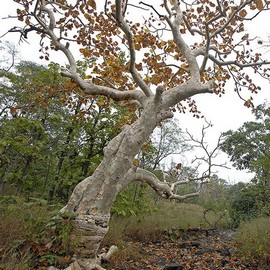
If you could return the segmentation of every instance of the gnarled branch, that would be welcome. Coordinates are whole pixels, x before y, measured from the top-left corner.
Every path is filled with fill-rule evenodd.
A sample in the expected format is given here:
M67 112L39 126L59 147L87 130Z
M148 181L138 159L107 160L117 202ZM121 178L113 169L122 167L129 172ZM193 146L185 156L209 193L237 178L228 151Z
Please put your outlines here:
M128 43L129 50L130 56L129 68L132 76L134 80L145 94L148 97L154 94L152 92L150 89L141 77L137 70L135 66L136 60L136 54L135 49L132 32L131 31L128 25L124 19L122 13L123 15L122 6L122 0L116 0L115 2L116 6L116 10L115 17L118 25L122 30L125 33Z
M190 193L183 195L179 195L174 193L168 183L162 182L152 173L151 172L141 168L131 168L128 172L125 178L129 180L127 181L139 181L147 183L148 185L152 187L159 196L169 199L174 199L180 201L184 200L188 198L195 197L199 195L199 192Z

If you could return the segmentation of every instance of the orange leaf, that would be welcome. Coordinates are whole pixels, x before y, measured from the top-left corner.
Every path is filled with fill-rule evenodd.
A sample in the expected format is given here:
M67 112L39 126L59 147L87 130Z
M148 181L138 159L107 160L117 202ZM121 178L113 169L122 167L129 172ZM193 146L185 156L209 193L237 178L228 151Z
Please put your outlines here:
M133 165L135 166L139 166L140 161L138 160L140 159L135 158L133 161Z
M239 14L241 17L245 17L247 15L247 11L244 9L240 11Z
M255 1L256 5L256 8L260 10L263 10L263 4L262 0L257 0Z
M88 0L87 3L89 5L94 9L96 9L96 5L95 0Z

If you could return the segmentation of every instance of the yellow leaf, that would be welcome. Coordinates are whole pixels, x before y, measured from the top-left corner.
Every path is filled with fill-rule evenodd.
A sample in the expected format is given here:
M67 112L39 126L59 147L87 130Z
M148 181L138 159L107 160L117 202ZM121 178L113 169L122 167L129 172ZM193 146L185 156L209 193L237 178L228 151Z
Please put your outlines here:
M105 104L103 100L99 100L96 102L98 106L103 107Z
M91 15L87 13L85 13L84 16L86 19L90 21L91 19Z
M184 64L181 64L181 68L185 69L189 67L188 66L186 63L182 63Z
M135 43L134 46L136 50L140 50L141 49L141 45L139 43Z
M26 17L25 22L27 25L30 25L30 21L28 17L27 19Z
M140 162L139 159L135 158L133 161L133 165L138 167Z
M167 43L166 41L161 41L160 44L161 47L165 46Z
M256 5L256 8L260 10L263 10L263 4L262 0L257 0L255 1Z

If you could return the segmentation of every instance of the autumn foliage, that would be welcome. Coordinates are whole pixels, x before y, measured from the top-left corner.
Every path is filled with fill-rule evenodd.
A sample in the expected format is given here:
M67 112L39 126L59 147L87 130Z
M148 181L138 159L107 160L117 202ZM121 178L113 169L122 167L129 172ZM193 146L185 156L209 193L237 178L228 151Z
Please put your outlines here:
M256 93L261 89L251 77L252 71L265 78L269 78L269 68L263 66L268 63L262 57L261 53L253 51L257 43L262 44L262 40L250 36L246 31L245 22L250 21L267 8L269 3L261 0L236 2L227 0L214 2L209 0L202 0L192 4L187 4L183 1L160 1L152 5L142 1L138 3L130 3L123 1L121 11L125 17L127 25L130 30L128 34L117 20L116 15L116 4L111 1L74 1L56 0L47 5L57 14L55 22L51 22L50 28L58 32L58 39L68 48L72 42L76 43L82 56L86 59L93 58L97 59L89 65L89 73L87 77L93 84L109 86L121 91L136 89L143 82L138 82L137 73L144 83L150 87L162 84L167 91L171 91L174 87L187 81L192 75L190 71L190 61L185 54L185 49L171 32L172 24L171 18L175 15L174 8L170 9L172 4L180 5L182 10L179 30L186 45L190 48L200 64L200 70L201 82L214 81L214 92L219 95L224 94L227 81L231 79L236 83L234 89L241 97L241 90L249 90L250 98L245 100L245 106L252 106L252 94ZM40 1L15 0L23 6L17 9L18 19L26 24L22 32L22 38L26 38L29 31L35 30L41 35L41 58L49 59L49 49L59 49L54 43L50 43L46 40L47 34L43 29L49 13L46 11L39 17L36 11ZM191 112L197 113L197 108L193 100L187 99ZM186 111L186 106L180 103L177 106L180 111ZM37 21L40 26L35 26Z

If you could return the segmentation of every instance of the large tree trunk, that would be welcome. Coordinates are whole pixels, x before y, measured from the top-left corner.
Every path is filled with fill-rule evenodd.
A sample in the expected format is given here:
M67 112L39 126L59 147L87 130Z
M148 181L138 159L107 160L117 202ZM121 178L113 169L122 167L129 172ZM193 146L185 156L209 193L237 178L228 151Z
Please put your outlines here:
M130 182L130 177L126 177L127 173L133 166L133 160L143 144L148 138L160 120L160 114L157 113L155 106L149 106L149 110L142 115L137 121L130 126L126 126L119 135L112 140L104 150L104 159L92 175L81 182L75 188L67 205L61 210L76 213L72 238L80 239L80 242L75 251L76 256L84 269L95 269L95 266L86 266L86 262L92 261L96 258L100 244L108 230L108 225L110 217L110 211L114 201L119 192Z

